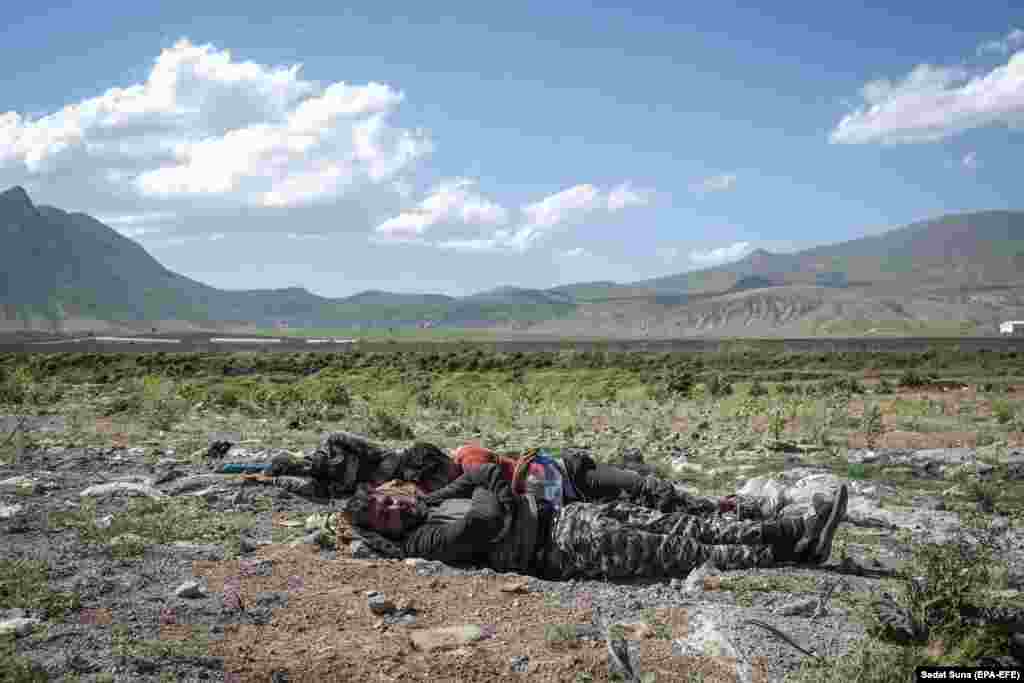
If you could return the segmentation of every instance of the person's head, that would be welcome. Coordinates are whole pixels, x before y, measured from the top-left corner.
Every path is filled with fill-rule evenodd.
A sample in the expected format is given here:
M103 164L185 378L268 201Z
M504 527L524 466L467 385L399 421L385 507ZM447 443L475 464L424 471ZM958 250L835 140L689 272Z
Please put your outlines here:
M399 538L424 521L427 515L426 505L414 496L394 495L383 492L360 489L346 502L345 509L354 524L364 527L391 538Z

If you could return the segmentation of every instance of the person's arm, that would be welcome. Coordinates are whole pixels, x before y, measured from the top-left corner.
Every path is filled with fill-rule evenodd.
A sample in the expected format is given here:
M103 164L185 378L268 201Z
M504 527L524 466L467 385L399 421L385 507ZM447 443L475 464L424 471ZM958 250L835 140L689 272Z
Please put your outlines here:
M407 557L420 557L448 562L467 562L487 551L497 535L505 529L508 514L494 493L478 486L472 493L472 506L463 518L443 524L424 524L412 531L403 542L403 549Z
M448 485L434 492L424 495L419 498L429 505L435 505L445 500L456 498L468 498L472 497L476 489L481 488L491 492L502 505L511 505L514 501L514 495L509 481L504 477L502 468L495 464L484 464L478 468L464 473Z

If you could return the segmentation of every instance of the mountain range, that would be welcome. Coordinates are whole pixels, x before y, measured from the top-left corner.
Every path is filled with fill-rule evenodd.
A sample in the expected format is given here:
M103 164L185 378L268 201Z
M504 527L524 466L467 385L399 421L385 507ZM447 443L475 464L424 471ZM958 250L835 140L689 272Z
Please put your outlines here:
M140 329L154 325L163 329L268 327L284 323L292 327L401 327L431 321L435 326L496 328L558 336L657 337L698 335L799 336L882 334L995 334L1000 320L1024 318L1024 211L993 211L946 215L867 237L786 254L756 250L735 263L630 283L599 281L536 289L503 286L464 297L367 291L343 298L320 297L302 288L231 291L217 289L167 269L140 245L89 215L35 204L21 186L0 193L0 329Z

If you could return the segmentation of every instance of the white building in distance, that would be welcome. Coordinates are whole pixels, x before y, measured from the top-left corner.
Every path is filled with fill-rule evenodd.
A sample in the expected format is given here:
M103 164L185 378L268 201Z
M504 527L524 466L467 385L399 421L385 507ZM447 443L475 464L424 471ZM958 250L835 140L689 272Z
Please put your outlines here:
M1024 335L1024 321L1007 321L1000 324L1000 333L1004 335Z

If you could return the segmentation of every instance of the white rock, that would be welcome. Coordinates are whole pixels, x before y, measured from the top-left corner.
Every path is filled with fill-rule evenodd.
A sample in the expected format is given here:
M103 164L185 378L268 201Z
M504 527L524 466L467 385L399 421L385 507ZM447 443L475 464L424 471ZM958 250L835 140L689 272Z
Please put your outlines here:
M15 504L7 506L9 505L0 504L0 520L6 520L13 517L22 510L23 506Z
M695 612L691 611L688 616L688 627L686 636L672 641L672 651L675 656L694 657L714 657L730 659L737 663L737 679L742 683L750 683L753 679L753 672L749 663L741 659L736 648L719 624L719 619L710 613L699 611Z
M16 637L22 637L28 635L33 630L35 626L42 622L38 619L21 617L9 619L0 622L0 635L7 635L12 634Z
M690 572L687 576L683 584L683 589L685 593L695 594L703 592L704 588L704 579L717 571L713 564L706 562L706 563Z
M163 498L165 494L149 485L130 482L121 481L91 486L84 490L79 494L81 498L90 497L95 498L118 495L147 497L152 498Z
M114 515L106 515L106 516L99 518L95 521L95 527L102 529L106 529L110 527L114 518Z
M174 590L176 596L187 599L196 599L205 597L206 593L201 584L197 581L186 581Z

